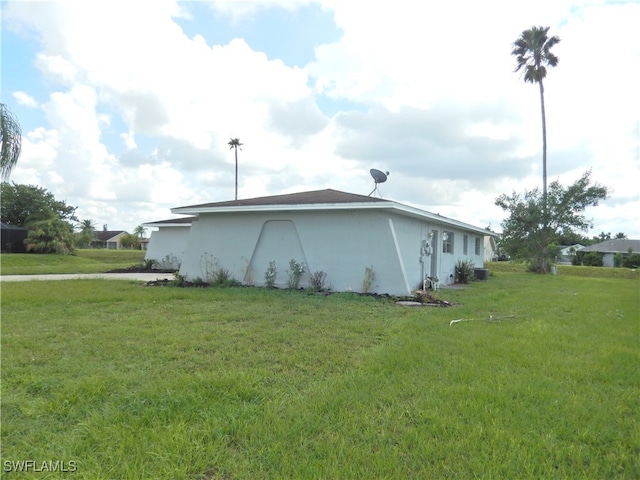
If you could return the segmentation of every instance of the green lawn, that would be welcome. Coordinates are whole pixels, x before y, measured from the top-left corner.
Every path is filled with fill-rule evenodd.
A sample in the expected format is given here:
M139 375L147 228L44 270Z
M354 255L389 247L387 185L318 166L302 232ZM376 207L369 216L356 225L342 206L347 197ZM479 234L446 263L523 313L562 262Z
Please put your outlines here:
M459 305L451 308L406 308L385 300L348 294L322 295L253 288L190 288L149 287L133 282L88 280L2 283L2 468L22 460L75 462L73 479L234 479L261 478L330 479L396 478L640 479L639 281L497 272L486 282L476 282L463 291L443 290L439 296ZM61 478L61 474L41 472L36 478ZM34 478L13 472L8 478Z
M146 251L133 250L81 249L74 255L40 254L0 254L0 274L7 275L50 274L83 273L101 273L109 270L125 268L142 263Z

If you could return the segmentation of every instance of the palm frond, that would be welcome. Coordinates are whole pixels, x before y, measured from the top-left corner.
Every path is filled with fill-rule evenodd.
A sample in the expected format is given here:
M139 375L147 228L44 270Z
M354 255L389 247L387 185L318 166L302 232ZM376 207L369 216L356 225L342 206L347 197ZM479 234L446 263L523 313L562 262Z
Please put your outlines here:
M17 119L4 104L0 104L0 169L2 180L8 179L11 171L17 163L21 150L21 140L22 138L21 129Z

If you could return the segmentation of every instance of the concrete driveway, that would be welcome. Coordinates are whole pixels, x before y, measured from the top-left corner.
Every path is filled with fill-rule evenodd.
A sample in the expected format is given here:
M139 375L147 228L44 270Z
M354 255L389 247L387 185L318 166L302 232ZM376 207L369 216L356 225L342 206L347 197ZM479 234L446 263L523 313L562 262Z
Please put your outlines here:
M151 281L167 279L174 279L173 273L97 273L95 274L57 274L35 275L0 275L0 282L8 282L40 280L60 280L83 279L95 279L118 280L130 280L143 281L147 282Z

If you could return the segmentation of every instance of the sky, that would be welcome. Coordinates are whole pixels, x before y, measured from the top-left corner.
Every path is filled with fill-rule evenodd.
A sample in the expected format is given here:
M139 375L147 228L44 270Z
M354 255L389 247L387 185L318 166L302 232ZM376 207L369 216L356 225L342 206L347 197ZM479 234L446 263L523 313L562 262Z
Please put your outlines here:
M235 159L228 140L238 137L243 144L238 153L238 198L248 198L331 188L367 196L373 189L372 168L391 172L378 190L381 197L499 232L506 213L493 203L498 195L542 187L542 143L539 86L524 82L511 53L512 43L531 26L546 26L562 40L553 50L560 60L545 80L549 180L568 186L590 169L594 180L612 189L610 198L585 211L594 224L586 235L621 232L640 239L640 1L552 0L521 2L510 0L461 1L219 0L186 2L171 0L79 0L75 1L3 1L1 27L1 100L17 116L22 128L22 153L9 181L40 186L76 209L78 220L92 219L97 228L131 231L142 223L174 218L172 207L230 200L235 196Z

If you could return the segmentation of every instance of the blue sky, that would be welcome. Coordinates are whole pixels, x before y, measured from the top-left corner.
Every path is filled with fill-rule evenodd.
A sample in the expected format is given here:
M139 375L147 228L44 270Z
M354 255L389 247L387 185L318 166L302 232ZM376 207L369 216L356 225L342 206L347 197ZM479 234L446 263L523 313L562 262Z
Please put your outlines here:
M239 196L244 198L326 188L364 194L371 192L370 167L392 172L380 191L384 197L474 224L498 229L504 214L493 202L500 193L536 188L541 185L540 105L537 89L517 76L509 48L521 31L533 25L546 25L562 39L555 49L561 64L549 72L545 85L548 127L549 179L569 184L590 168L595 179L613 189L611 198L586 213L595 220L590 235L605 231L640 238L638 179L640 157L640 35L640 3L634 2L543 0L530 5L503 0L440 2L403 0L366 3L323 0L102 1L11 1L2 3L2 100L17 116L23 129L23 152L10 180L39 185L78 208L78 217L129 231L141 223L170 218L172 207L234 198L234 158L227 145L230 137L241 138Z

